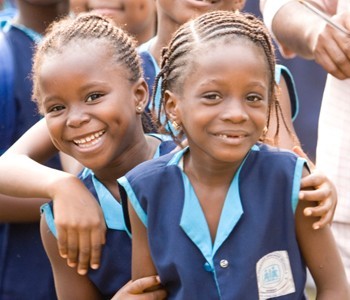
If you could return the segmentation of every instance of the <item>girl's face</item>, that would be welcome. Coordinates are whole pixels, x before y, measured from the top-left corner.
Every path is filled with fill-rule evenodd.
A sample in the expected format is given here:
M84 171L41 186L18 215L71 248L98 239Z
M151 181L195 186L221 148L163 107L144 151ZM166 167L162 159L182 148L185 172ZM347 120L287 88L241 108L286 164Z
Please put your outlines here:
M92 169L98 169L118 163L125 150L131 148L136 135L142 128L140 118L136 111L136 106L142 105L147 98L147 88L143 80L133 84L127 79L131 76L127 71L126 67L115 62L111 52L103 41L98 42L93 41L89 47L75 44L67 46L60 54L56 54L44 58L38 74L40 98L42 102L42 107L53 143L58 149L72 156L85 166Z
M158 13L163 15L170 19L179 25L181 25L193 18L203 14L210 11L219 10L241 10L244 6L246 0L157 0L158 5L157 6Z
M106 15L113 19L116 24L123 27L125 30L131 34L136 34L144 31L147 26L152 22L151 26L154 26L153 22L155 14L155 4L154 0L87 0L88 10L96 13Z
M201 45L200 53L195 52L190 59L194 58L194 62L187 67L189 71L184 70L184 83L182 89L174 93L168 92L167 111L172 120L181 125L185 132L192 153L196 153L196 156L207 162L240 163L250 149L258 140L266 124L268 107L269 77L267 61L262 50L253 43L241 38L226 43L214 41L205 46Z

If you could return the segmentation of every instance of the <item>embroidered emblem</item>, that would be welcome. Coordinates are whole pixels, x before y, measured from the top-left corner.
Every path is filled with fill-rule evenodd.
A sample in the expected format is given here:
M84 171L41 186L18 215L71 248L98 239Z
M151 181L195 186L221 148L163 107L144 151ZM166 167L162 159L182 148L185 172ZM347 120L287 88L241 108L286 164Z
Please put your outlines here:
M268 254L261 258L258 262L256 266L257 279L259 295L259 299L262 300L268 299L285 295L295 292L295 287L288 254L287 251L276 251Z

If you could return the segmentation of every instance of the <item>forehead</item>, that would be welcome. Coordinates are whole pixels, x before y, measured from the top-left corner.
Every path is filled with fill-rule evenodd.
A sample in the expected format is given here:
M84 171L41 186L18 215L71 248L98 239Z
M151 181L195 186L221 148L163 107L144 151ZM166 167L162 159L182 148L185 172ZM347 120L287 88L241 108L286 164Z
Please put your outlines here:
M51 77L50 74L62 74L79 76L89 74L102 77L105 74L116 73L120 73L127 78L127 68L122 64L117 62L113 54L113 50L104 40L86 42L89 40L81 40L67 43L59 52L51 53L43 57L39 73L40 77Z
M266 56L264 50L253 42L245 38L232 39L230 36L230 40L228 39L217 40L204 43L204 45L198 45L189 57L189 63L187 67L191 76L197 81L199 77L206 78L218 76L228 71L232 76L225 78L224 76L225 81L231 82L240 77L243 71L252 76L265 80L270 80L269 68Z

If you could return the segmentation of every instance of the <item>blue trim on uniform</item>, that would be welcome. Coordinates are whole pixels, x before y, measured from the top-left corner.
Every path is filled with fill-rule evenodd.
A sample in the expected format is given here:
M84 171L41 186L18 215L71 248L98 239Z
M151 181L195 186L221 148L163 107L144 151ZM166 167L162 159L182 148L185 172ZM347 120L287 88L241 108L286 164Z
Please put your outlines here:
M295 168L293 185L292 192L292 200L291 198L293 212L295 213L296 208L299 200L300 184L302 178L303 168L306 163L306 161L304 158L298 157L297 160Z
M186 174L182 171L182 175L185 193L184 198L184 205L182 213L180 222L180 226L186 234L193 242L199 249L210 265L213 271L214 267L212 259L212 243L209 228L203 212L200 205L194 190Z
M147 226L148 218L146 213L142 208L139 201L138 201L136 196L130 184L125 176L124 176L116 180L118 181L120 185L122 185L126 192L128 196L128 198L135 211L139 218L142 222L147 229Z
M214 264L213 259L217 251L230 234L240 219L243 213L243 209L239 191L239 178L240 172L249 154L249 152L239 167L231 183L228 191L226 195L217 230L216 237L213 245L212 243L209 228L198 199L192 186L186 174L182 171L182 176L184 184L185 195L183 211L180 222L180 226L199 249L210 265L211 269L214 270ZM188 148L187 148L176 154L177 158L174 157L169 163L174 162L178 162ZM261 151L256 144L250 149L253 151Z
M99 198L100 205L102 209L106 223L108 228L117 230L121 230L125 231L126 227L125 225L123 212L121 204L117 200L103 184L93 175L92 178L95 189Z
M284 65L276 64L275 71L275 80L277 84L280 84L280 79L282 75L284 78L288 89L289 99L290 97L291 110L292 116L291 114L292 121L296 121L295 120L299 112L299 101L295 83L293 76L289 69L285 66Z
M49 203L44 203L40 208L41 212L45 214L45 219L48 226L51 232L56 238L57 240L57 233L54 221L54 217L52 212L51 207Z

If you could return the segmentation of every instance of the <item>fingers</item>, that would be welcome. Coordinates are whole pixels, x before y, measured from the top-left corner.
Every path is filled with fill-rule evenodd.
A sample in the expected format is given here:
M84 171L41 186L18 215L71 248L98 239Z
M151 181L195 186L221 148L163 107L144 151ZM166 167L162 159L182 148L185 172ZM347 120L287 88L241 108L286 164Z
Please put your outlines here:
M84 275L88 272L90 259L90 232L86 230L79 232L79 245L78 258L79 256L77 270L78 274L83 275Z
M327 197L332 190L330 182L328 178L321 172L316 169L312 172L312 173L302 178L301 183L301 189L306 189L306 188L315 189L319 189L317 190L323 193L323 194L318 195L322 197ZM303 192L312 192L310 191L305 191L303 190ZM318 200L316 199L309 199L312 200Z
M160 285L160 281L159 276L148 276L150 277L146 277L138 279L134 281L129 285L128 292L132 294L138 294L142 293L146 290L147 290L158 287Z
M93 230L91 234L91 250L90 265L92 269L98 269L100 265L100 263L102 247L105 243L105 236L106 228L104 223L102 223L103 226L99 227L97 230Z
M312 217L316 217L320 218L314 223L313 224L313 229L317 230L318 229L325 227L326 225L331 223L333 217L332 202L329 198L327 200L315 207L308 207L304 209L304 215Z
M63 258L67 258L68 257L67 242L67 238L66 231L61 229L59 226L56 226L57 230L58 245L58 249L61 257Z
M68 234L67 238L68 244L68 251L67 262L68 266L72 267L76 267L77 266L78 256L78 241L79 243L78 236L76 230L68 230Z

